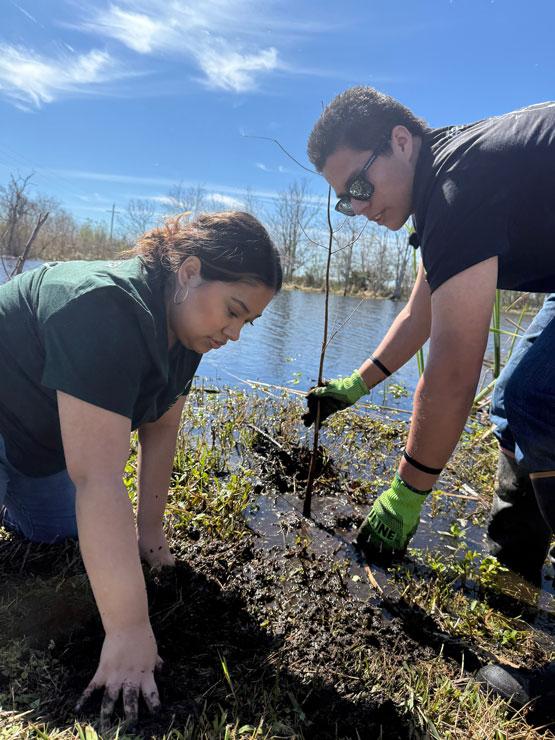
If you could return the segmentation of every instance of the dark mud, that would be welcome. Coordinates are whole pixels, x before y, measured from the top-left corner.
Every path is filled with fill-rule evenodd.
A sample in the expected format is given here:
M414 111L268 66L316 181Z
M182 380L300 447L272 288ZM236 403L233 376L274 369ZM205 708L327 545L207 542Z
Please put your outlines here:
M278 464L268 468L263 459L272 455L273 441L264 434L253 448L260 458L259 474L274 493L260 496L247 521L263 542L275 542L281 536L284 549L292 542L292 534L297 528L296 541L304 544L306 557L324 554L329 562L343 562L346 587L351 598L363 600L377 608L382 623L388 623L395 630L402 629L404 639L411 639L422 649L427 648L462 667L467 674L473 676L483 665L500 662L498 653L473 642L471 637L457 637L448 633L434 620L433 616L402 596L385 568L371 563L370 591L365 577L370 571L354 543L354 534L368 510L369 503L362 503L357 481L337 471L325 450L319 447L317 458L317 478L310 522L300 516L312 451L303 446L278 451ZM553 573L543 574L543 589L529 588L521 578L509 572L503 574L503 588L497 583L490 588L466 579L460 585L469 595L484 598L503 614L521 619L535 632L536 641L529 646L524 666L542 666L555 649L555 613L553 609ZM530 708L529 721L533 724L555 729L555 710L549 703L541 702ZM416 539L428 538L426 545L443 543L437 532L450 517L435 513L433 530L424 522ZM422 578L433 579L432 570L421 563L412 563L410 556L405 558L404 568ZM469 528L471 544L487 555L487 548L483 532L476 526Z
M152 623L165 664L157 679L162 701L161 713L151 719L143 708L138 736L161 738L174 730L195 738L237 737L239 733L226 735L226 725L244 729L243 737L375 739L439 737L428 733L433 722L416 708L414 670L436 670L439 661L454 695L481 665L497 660L500 651L469 634L452 634L440 619L440 610L421 608L392 570L366 565L352 542L375 491L321 450L311 520L302 516L302 498L311 453L301 444L286 444L262 429L249 448L238 448L253 487L237 536L222 540L197 524L173 528L171 546L178 559L176 569L156 575L145 571ZM0 666L0 694L6 707L30 712L24 722L45 722L61 731L74 727L74 704L96 670L103 634L76 544L30 546L5 533L0 539L0 574L3 584L0 608L0 638L3 662ZM552 615L534 605L525 616L537 634L524 659L529 667L542 663L552 647L554 628ZM415 582L433 583L433 565L409 556L403 566ZM457 587L479 600L488 597L484 584L461 578ZM500 607L522 616L525 606L517 596L497 595ZM94 697L79 720L96 724L101 696ZM456 514L461 520L476 503L462 498ZM387 455L382 456L375 474L387 476ZM450 523L448 512L434 511L435 521ZM432 529L423 521L423 538ZM230 472L222 465L223 481ZM494 737L486 731L474 737Z
M301 731L306 738L400 738L419 737L408 716L401 716L391 700L358 676L360 657L377 650L397 653L399 661L432 654L406 636L400 622L383 620L379 610L349 596L345 577L327 555L309 555L302 544L292 548L259 550L249 538L235 544L201 541L184 543L176 570L147 578L152 622L165 667L157 678L164 706L155 720L142 718L140 735L158 737L202 714L228 713L248 723L265 714L267 697L278 693L283 698L273 706L275 736L291 737ZM32 687L41 701L41 718L60 728L73 725L73 705L95 670L102 641L102 630L75 550L71 568L64 575L63 588L55 588L46 604L44 598L52 581L41 581L50 567L59 564L60 549L32 545L33 555L24 569L26 578L34 580L33 597L40 608L31 611L29 602L18 601L18 608L25 619L12 621L10 639L25 637L29 640L28 660L34 650L47 647L53 663L61 668L61 678L54 697L42 686ZM90 722L99 711L100 696L86 710ZM0 673L0 692L8 692L7 678ZM2 555L10 563L10 545L4 542ZM81 606L78 613L67 606L74 602ZM231 680L226 680L222 667L224 660ZM3 639L8 637L6 623Z

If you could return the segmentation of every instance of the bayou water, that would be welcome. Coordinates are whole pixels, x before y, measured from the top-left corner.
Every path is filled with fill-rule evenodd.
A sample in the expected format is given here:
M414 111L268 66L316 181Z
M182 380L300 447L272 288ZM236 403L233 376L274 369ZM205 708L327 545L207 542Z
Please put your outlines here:
M305 390L316 383L324 325L324 293L295 290L283 290L272 302L253 326L245 325L239 343L230 342L223 348L209 352L202 358L197 381L217 385L242 386L248 380ZM328 378L349 374L362 363L376 347L405 303L398 301L331 295L329 309L329 340L323 374ZM418 381L418 368L415 357L386 381L373 390L369 401L407 410L411 407L412 395ZM493 340L491 334L481 383L491 380L488 364L492 353ZM29 260L24 269L32 269L42 262ZM512 338L504 336L502 342L506 353ZM4 268L0 263L0 283L6 279ZM506 318L502 328L512 330ZM13 262L5 258L6 265L9 270Z

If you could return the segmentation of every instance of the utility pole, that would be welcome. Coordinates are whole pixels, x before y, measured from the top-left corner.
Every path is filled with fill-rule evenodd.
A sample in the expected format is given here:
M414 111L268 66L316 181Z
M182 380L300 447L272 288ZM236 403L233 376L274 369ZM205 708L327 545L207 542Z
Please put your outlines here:
M110 229L109 236L110 246L113 247L113 236L114 222L116 213L120 213L116 210L116 203L113 203L112 208L108 211L106 212L111 213L110 225Z
M116 204L114 203L112 207L111 213L110 232L110 244L113 245L113 227L114 223L115 211Z

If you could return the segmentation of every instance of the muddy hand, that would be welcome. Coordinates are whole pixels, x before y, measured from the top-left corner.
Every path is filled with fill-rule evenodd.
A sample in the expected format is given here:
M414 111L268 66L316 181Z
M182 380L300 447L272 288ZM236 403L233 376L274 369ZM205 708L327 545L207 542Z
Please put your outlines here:
M329 381L323 386L312 388L308 393L306 398L308 410L302 417L304 425L308 427L312 425L316 418L318 401L320 405L320 423L336 412L347 408L355 403L369 390L358 371L354 371L350 377L340 378Z
M427 495L430 491L419 492L407 486L398 474L394 479L389 489L383 492L375 501L369 514L360 528L357 537L357 543L368 560L386 560L404 555L410 540L418 527L421 510Z
M103 645L99 665L94 677L81 696L75 708L75 712L79 712L95 690L104 688L100 718L101 732L105 732L110 727L115 704L122 693L125 720L132 726L137 723L139 695L142 695L150 712L155 713L160 707L159 693L154 678L154 670L160 667L162 662L157 653L156 643L150 624L145 624L119 632L107 633Z
M140 532L138 538L139 550L141 559L147 563L153 570L159 570L165 567L175 567L175 558L171 552L165 534L161 528L154 532Z

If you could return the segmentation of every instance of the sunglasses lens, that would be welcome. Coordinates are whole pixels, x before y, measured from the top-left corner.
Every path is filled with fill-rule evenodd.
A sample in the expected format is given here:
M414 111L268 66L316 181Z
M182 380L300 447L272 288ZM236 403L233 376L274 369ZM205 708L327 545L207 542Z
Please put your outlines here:
M349 216L354 216L355 214L350 202L348 198L342 198L336 203L335 210L344 215Z
M372 196L374 189L373 185L367 181L364 177L356 177L349 187L349 195L353 198L364 201L369 200Z

